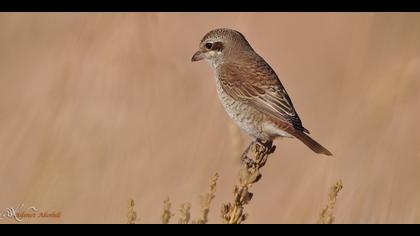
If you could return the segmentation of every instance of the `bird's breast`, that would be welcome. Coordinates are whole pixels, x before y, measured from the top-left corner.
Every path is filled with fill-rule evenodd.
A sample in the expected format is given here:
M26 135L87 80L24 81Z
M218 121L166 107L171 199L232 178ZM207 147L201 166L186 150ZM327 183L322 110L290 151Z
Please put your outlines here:
M218 95L219 99L230 118L242 129L247 133L252 136L264 139L263 138L264 134L263 129L263 125L266 118L264 115L253 108L246 103L241 101L238 101L229 96L223 89L220 81L216 75L215 81L216 79L216 88Z

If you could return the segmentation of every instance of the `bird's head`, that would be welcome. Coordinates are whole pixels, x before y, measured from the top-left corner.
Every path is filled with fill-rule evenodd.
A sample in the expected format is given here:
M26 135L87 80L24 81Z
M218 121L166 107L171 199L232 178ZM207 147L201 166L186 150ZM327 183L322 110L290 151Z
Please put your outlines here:
M209 62L210 66L216 67L221 64L228 61L233 60L237 60L247 55L254 51L243 35L239 32L231 29L222 28L220 29L216 29L209 32L204 36L199 45L199 49L193 56L191 60L193 61L199 61L204 59Z

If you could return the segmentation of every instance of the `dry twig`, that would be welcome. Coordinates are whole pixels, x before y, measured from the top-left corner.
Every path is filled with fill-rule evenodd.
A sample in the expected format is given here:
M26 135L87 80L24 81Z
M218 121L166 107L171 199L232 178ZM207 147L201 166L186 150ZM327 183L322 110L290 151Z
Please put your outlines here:
M210 206L212 201L215 197L217 182L219 176L217 172L211 179L209 192L204 195L200 196L200 202L202 215L200 219L192 221L194 222L192 223L199 224L206 224L208 221L208 215L210 210Z
M181 204L179 211L180 211L180 217L178 221L179 224L188 224L190 220L191 216L190 212L191 208L191 204L187 202L188 203L185 203Z
M127 217L128 219L128 224L135 224L137 218L137 214L135 210L134 211L134 207L135 205L134 200L130 199L129 201Z
M319 218L317 223L320 224L331 224L334 222L335 218L333 213L336 203L337 196L340 191L342 190L343 186L342 181L340 180L338 181L337 181L335 185L331 187L328 197L328 201L327 205L322 211Z
M164 201L164 208L162 216L162 222L163 224L167 224L169 223L172 216L174 216L174 214L172 214L171 209L171 205L169 197Z
M224 204L222 207L222 216L224 223L233 224L239 224L245 221L248 215L244 210L244 206L249 203L253 196L253 193L249 192L249 188L255 183L261 179L260 167L261 169L266 163L268 156L275 151L275 146L270 142L263 144L259 142L255 142L251 149L253 154L253 158L249 158L247 155L242 161L242 165L240 173L240 181L239 185L236 185L234 189L234 199L232 203Z

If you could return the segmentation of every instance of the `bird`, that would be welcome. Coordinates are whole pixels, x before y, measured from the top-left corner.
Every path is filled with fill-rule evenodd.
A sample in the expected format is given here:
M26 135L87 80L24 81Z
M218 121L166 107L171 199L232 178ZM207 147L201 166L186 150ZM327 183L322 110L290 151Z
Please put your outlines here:
M230 118L246 133L254 139L245 152L247 152L252 144L256 142L263 144L271 143L277 138L296 138L302 142L313 151L318 154L323 154L328 156L332 156L331 152L309 136L310 132L303 126L300 118L285 88L272 68L251 46L243 34L236 30L225 28L220 28L212 30L205 35L200 42L198 51L192 56L191 61L194 62L204 60L209 64L212 69L216 83L216 88L219 99Z

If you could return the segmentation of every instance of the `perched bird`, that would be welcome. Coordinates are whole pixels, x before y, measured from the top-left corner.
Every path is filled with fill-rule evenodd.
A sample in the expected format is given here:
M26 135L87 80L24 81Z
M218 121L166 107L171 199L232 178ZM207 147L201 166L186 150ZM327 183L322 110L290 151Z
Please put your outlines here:
M192 61L199 61L205 59L213 69L215 76L217 93L221 102L230 118L234 120L238 126L260 143L268 142L271 144L274 139L278 137L295 137L300 140L316 153L328 155L332 155L332 153L310 137L308 130L304 128L288 94L274 71L264 59L256 53L242 34L235 30L223 28L213 30L206 34L201 41L199 45L199 50L192 56Z

